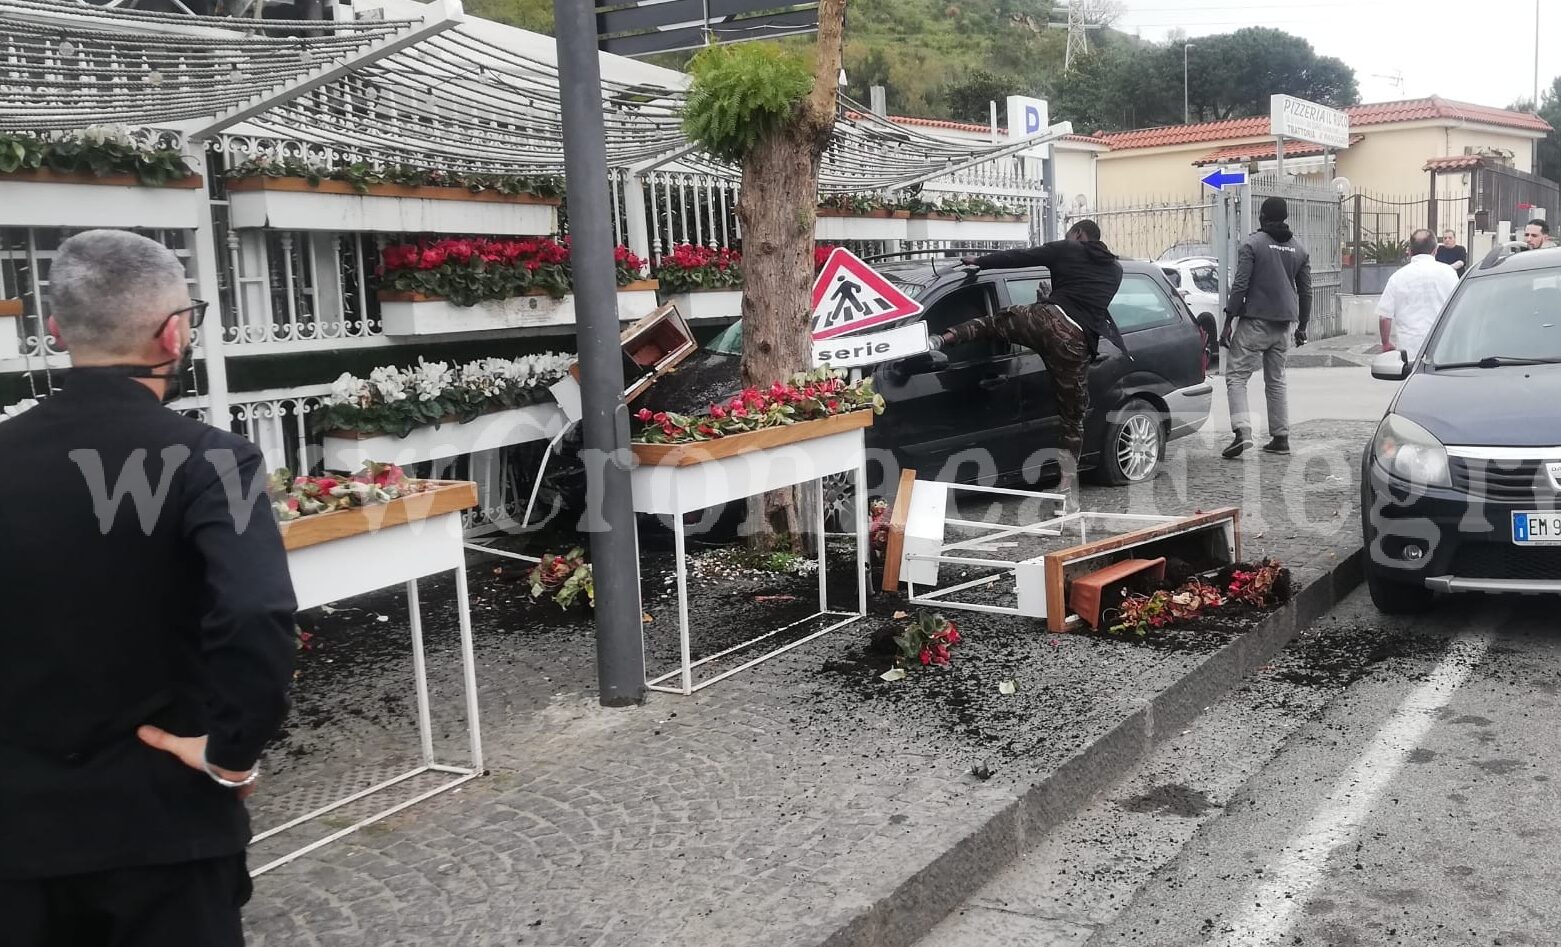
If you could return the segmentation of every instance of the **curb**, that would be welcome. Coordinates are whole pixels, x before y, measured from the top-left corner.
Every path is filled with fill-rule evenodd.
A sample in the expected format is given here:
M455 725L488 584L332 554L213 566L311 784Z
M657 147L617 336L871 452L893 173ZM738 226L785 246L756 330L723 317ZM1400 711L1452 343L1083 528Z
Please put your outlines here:
M1022 855L1031 846L1081 810L1093 798L1140 766L1158 745L1190 724L1204 709L1274 657L1285 645L1364 582L1364 547L1355 549L1249 632L1205 657L1190 671L1104 735L1067 760L1041 782L1035 783L936 859L818 943L819 947L910 947L952 911Z

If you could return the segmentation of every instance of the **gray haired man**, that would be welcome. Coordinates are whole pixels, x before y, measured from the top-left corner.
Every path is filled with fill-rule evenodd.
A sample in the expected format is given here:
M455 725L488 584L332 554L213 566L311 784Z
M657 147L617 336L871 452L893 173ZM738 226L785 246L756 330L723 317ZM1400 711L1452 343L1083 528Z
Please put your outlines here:
M1234 441L1222 452L1226 459L1235 459L1253 446L1251 413L1247 393L1249 377L1261 366L1264 376L1270 438L1263 450L1284 455L1290 453L1286 372L1286 356L1292 340L1297 347L1306 344L1312 297L1309 256L1287 225L1288 208L1285 199L1270 196L1261 206L1259 230L1241 243L1221 341L1232 350L1225 376Z
M62 391L0 426L0 574L17 593L0 599L0 837L0 940L8 946L233 947L244 942L239 913L250 892L244 853L251 832L242 799L254 789L258 757L285 715L294 652L293 597L286 558L265 494L262 457L248 441L161 406L176 394L206 304L190 300L181 263L162 245L125 231L82 232L62 244L49 272L53 331L74 359Z

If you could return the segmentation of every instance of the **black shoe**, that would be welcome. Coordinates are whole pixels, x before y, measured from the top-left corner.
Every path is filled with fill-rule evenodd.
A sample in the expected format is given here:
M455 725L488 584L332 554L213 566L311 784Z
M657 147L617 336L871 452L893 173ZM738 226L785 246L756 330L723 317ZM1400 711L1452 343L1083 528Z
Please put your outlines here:
M1274 436L1269 443L1263 446L1262 450L1269 453L1287 455L1291 453L1288 436Z
M1229 446L1223 450L1222 455L1225 459L1236 459L1247 450L1255 445L1250 434L1244 431L1237 431L1233 440Z

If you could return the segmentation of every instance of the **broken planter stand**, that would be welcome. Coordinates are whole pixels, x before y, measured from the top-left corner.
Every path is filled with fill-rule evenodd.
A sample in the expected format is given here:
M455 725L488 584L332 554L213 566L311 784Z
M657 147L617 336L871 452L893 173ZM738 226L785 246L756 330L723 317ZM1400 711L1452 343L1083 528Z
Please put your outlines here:
M869 553L866 517L866 458L864 430L873 423L873 410L862 410L694 443L632 445L637 465L631 474L635 512L668 516L673 530L681 660L678 669L648 679L647 686L656 691L688 695L866 616ZM696 658L691 650L687 560L684 525L684 514L778 490L816 482L822 490L822 478L843 473L854 474L856 502L857 603L854 612L829 609L823 504L818 504L815 526L818 537L818 611L812 615L764 633L715 654ZM714 661L744 651L798 626L834 618L824 627L750 659L735 667L696 682L695 671Z
M1240 555L1239 509L1226 508L1184 517L1065 511L1063 495L915 480L915 471L904 471L891 520L883 588L894 591L903 579L910 604L1045 619L1049 631L1062 632L1082 621L1098 624L1103 592L1141 571L1157 570L1163 575L1169 558L1188 563L1196 573L1236 564ZM960 518L958 499L1025 500L1020 509L1033 506L1038 512L1031 521L993 522ZM978 574L946 585L948 566ZM1021 550L1004 558L1002 550L1016 547Z

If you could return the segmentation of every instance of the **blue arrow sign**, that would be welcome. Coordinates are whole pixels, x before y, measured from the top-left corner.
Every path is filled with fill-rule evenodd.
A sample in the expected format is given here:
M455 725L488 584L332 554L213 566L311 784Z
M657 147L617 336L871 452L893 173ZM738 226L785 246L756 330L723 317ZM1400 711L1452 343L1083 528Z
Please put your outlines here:
M1248 177L1246 171L1228 171L1224 169L1217 169L1201 179L1202 183L1216 190L1222 190L1228 187L1240 187L1246 185Z

